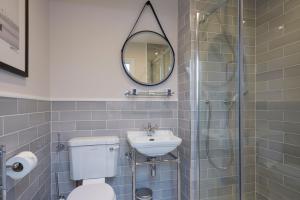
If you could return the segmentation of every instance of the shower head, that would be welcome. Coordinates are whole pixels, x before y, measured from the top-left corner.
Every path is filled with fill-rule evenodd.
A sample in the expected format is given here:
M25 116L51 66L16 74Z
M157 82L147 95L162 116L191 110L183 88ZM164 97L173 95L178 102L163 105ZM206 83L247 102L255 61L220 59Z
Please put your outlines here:
M206 21L208 17L214 13L219 9L227 4L228 0L217 0L216 4L210 8L206 9L209 10L202 15L202 20L201 18L200 23L202 23Z
M229 0L217 0L217 4L216 5L211 7L210 9L209 7L207 14L210 15L214 13L219 9L224 6L225 6L228 1Z

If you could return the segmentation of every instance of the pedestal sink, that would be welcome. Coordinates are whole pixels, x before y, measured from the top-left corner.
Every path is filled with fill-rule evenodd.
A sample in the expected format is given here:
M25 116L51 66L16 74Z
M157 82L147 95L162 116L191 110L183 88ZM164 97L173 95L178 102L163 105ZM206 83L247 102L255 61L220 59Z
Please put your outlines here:
M174 150L181 144L182 140L182 139L174 135L172 131L168 130L158 130L154 131L150 136L147 131L128 131L127 134L127 138L130 145L134 148L140 153L146 156L153 157L162 156Z

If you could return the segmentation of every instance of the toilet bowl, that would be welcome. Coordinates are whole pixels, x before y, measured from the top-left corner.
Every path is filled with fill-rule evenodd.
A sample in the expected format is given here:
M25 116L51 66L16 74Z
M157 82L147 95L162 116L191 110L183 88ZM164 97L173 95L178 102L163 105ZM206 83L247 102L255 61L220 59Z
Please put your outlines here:
M97 184L93 184L83 185L78 187L73 190L68 197L67 200L116 200L116 196L112 187L109 185L105 183L95 183Z

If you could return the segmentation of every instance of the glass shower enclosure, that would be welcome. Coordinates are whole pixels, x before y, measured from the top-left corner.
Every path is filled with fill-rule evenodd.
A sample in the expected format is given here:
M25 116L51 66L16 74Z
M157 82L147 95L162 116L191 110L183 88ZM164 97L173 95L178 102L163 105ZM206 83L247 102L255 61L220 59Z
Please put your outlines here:
M240 98L240 89L243 80L239 76L242 69L239 67L241 63L239 50L240 46L239 16L239 1L234 1L220 0L203 4L202 10L198 11L196 17L196 43L195 64L196 68L195 79L195 107L199 116L195 116L198 122L196 128L197 151L198 167L198 184L199 190L195 193L196 199L203 199L207 200L224 198L232 200L241 198L241 186L240 188L241 177L240 134L241 122L240 109L241 105ZM244 91L245 95L248 91Z
M190 81L192 120L191 137L192 167L191 178L192 186L190 199L215 200L300 200L300 78L300 0L192 0L190 5L192 18L192 67Z

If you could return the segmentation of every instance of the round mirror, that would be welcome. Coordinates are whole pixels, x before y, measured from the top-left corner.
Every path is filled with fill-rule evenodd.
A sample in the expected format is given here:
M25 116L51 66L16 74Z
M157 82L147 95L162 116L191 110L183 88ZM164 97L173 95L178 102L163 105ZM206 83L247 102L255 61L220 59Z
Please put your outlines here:
M122 49L122 61L123 67L128 76L134 81L139 84L150 86L157 85L167 80L171 74L174 68L175 58L174 51L171 45L165 37L158 33L150 31L142 31L134 34L129 37L126 41Z

